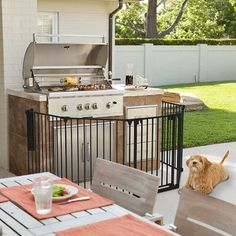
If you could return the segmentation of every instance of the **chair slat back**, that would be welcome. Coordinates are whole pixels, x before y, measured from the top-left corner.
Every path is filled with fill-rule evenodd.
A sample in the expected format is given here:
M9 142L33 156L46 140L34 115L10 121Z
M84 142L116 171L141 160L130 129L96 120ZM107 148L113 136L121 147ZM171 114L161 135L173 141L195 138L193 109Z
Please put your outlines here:
M176 216L175 221L175 226L177 226L177 233L178 233L184 236L200 236L223 236L235 235L236 231L236 206L234 205L216 198L187 189L183 189L181 194Z
M156 202L158 187L160 182L159 177L151 175L142 171L123 165L105 160L98 158L96 161L93 178L92 189L95 192L103 196L111 199L115 201L115 203L126 208L127 209L140 215L144 215L146 212L151 214L156 211Z

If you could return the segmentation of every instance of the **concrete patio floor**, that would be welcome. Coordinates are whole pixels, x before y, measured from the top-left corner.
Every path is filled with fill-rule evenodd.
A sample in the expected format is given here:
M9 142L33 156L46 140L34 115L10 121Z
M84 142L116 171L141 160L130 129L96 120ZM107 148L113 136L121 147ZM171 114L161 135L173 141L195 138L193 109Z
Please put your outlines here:
M12 173L11 173L8 171L2 168L0 168L0 178L4 178L16 176Z
M224 165L228 169L230 177L227 181L219 184L215 187L213 191L210 195L217 198L230 202L236 205L236 146L236 142L232 142L230 143L224 143L197 147L184 149L183 156L184 170L181 176L181 180L180 187L184 186L188 175L188 169L185 163L189 156L193 154L202 154L208 157L209 161L217 162L221 161L222 157L228 149L230 152L229 157L225 160ZM179 197L178 190L174 190L166 192L160 193L158 196L158 212L164 215L164 223L167 224L174 223L174 220L178 204Z
M212 161L219 162L222 158L226 151L229 150L230 152L229 156L224 163L225 167L228 169L230 176L229 180L220 184L216 186L212 193L210 195L217 198L230 202L236 205L236 146L236 142L231 142L229 143L225 143L189 148L183 150L183 157L184 171L182 172L181 179L180 187L184 186L188 175L188 169L185 163L189 156L193 154L202 154L208 157L208 159ZM167 224L174 223L174 220L178 204L179 198L178 189L157 194L158 196L158 212L164 216L164 223ZM13 174L1 168L0 169L0 178L15 176Z

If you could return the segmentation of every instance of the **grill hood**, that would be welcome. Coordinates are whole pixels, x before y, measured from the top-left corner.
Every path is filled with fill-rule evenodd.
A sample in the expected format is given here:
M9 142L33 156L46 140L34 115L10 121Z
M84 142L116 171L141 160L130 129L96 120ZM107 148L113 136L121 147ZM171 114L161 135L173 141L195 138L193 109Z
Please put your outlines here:
M98 44L80 44L72 43L68 44L64 43L45 43L31 42L28 47L25 54L24 58L23 67L23 80L34 77L34 70L52 70L60 69L69 70L67 69L74 70L81 68L90 68L94 67L101 68L105 68L107 62L108 54L108 47L106 43ZM46 73L50 73L49 71Z

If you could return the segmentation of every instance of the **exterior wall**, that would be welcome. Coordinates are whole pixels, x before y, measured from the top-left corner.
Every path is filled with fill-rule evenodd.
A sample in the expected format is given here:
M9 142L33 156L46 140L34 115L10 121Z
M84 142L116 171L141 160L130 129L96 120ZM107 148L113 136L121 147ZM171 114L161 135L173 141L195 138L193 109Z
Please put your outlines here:
M3 125L1 125L6 123L6 115L4 111L6 111L5 91L4 70L3 51L3 31L2 24L3 24L2 20L3 16L2 11L0 11L0 152L6 155L7 151L5 147L4 146L6 145L6 141L5 144L3 140L3 135L5 135L7 134L6 127ZM4 163L8 168L8 164L7 166L4 159L3 161L4 156L0 155L0 168ZM0 10L2 7L2 1L0 1Z
M106 39L106 43L108 40L108 17L110 12L116 7L117 3L113 2L110 3L99 0L57 0L55 5L55 1L47 0L38 0L38 11L58 12L59 22L59 28L58 30L59 34L69 34L92 35L104 35Z
M122 78L123 82L126 74L126 64L133 63L134 65L134 75L144 75L148 80L150 85L162 85L184 83L188 83L213 81L232 80L236 80L236 68L235 64L236 58L236 46L208 46L203 44L195 46L155 46L151 44L145 44L141 46L115 46L115 77Z
M58 33L61 34L67 34L90 35L96 35L105 36L105 42L108 43L108 23L109 14L117 7L118 1L90 0L57 0L57 3L51 0L38 0L38 11L47 12L58 12L58 26L59 24ZM94 42L101 42L101 40L93 39L85 37L80 40L77 38L74 40L77 42ZM108 75L108 68L106 67L105 75ZM69 41L73 42L73 38L69 38ZM113 55L114 53L114 46L113 48ZM114 67L114 60L113 62L113 69Z
M59 18L59 34L93 34L104 35L108 42L108 19L109 13L117 7L117 1L91 0L56 0L0 0L0 154L0 167L8 168L8 143L7 104L6 89L14 87L22 87L23 83L22 78L22 67L24 54L28 44L32 41L33 33L37 33L37 11L47 11L58 12Z
M0 55L1 59L0 68L0 154L0 166L8 169L9 166L8 161L8 130L7 132L8 126L6 88L11 87L22 87L23 82L22 79L22 66L24 54L27 47L30 41L32 41L32 35L36 30L36 24L37 0L1 0L0 12L1 16L0 34Z

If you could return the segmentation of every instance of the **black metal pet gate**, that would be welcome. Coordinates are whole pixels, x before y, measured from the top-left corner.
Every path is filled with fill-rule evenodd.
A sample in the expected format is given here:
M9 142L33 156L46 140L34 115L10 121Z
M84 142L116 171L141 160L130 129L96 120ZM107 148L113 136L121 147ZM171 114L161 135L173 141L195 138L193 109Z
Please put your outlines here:
M90 185L92 181L92 174L96 158L102 158L133 167L155 175L159 176L161 181L159 189L159 192L165 191L179 187L180 177L182 169L183 129L183 118L184 106L166 102L162 102L162 115L155 117L131 119L111 119L89 118L78 118L62 117L35 112L32 110L26 110L27 120L28 162L28 172L33 173L49 171L61 177L65 177L86 187Z

